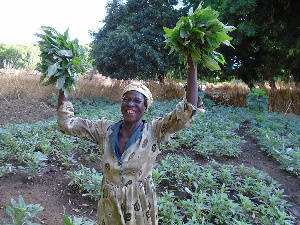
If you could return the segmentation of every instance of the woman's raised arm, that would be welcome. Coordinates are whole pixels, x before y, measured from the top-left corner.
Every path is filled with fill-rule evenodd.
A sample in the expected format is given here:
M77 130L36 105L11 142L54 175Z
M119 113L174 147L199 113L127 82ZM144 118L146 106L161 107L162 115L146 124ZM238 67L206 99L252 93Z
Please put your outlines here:
M64 92L63 90L60 94L59 92L58 100L57 109L60 107L63 101L68 101L68 100L65 96Z
M189 57L187 63L188 63L187 82L186 98L188 102L197 107L198 99L198 93L197 74L197 65L196 63L194 64L192 59L193 58Z

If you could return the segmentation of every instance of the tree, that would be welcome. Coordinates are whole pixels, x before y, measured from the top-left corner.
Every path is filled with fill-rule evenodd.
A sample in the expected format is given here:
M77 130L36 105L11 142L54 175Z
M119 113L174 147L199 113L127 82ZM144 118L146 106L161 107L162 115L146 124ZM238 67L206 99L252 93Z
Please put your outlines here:
M124 79L131 79L138 78L142 79L157 78L162 79L170 69L178 69L178 56L172 56L168 54L169 50L165 49L163 26L174 26L178 19L178 13L173 7L178 1L158 0L129 0L124 4L118 0L113 0L107 4L107 15L104 21L105 25L101 28L97 34L94 34L94 40L92 44L92 57L96 58L94 64L101 74L115 78Z
M217 77L222 81L234 78L241 79L251 87L258 81L269 80L271 85L275 88L275 79L293 75L296 81L300 80L299 38L300 34L300 16L298 12L300 1L296 0L205 0L203 6L205 8L209 5L220 13L220 21L238 28L230 34L234 38L231 42L235 49L221 46L220 51L225 58L226 64L221 67L221 71L210 71L199 64L198 71L203 76L207 78ZM163 38L163 26L173 28L181 15L186 16L190 7L196 8L202 0L181 0L182 7L177 10L173 7L178 1L143 0L139 1L129 0L124 4L118 0L112 0L107 7L107 16L104 21L106 25L94 36L93 49L93 55L96 59L95 64L100 73L117 78L134 78L139 77L143 79L158 77L162 77L170 70L173 74L186 73L180 68L184 68L175 55L169 56Z
M0 68L11 69L27 69L34 70L36 66L39 61L39 54L40 54L39 50L37 46L29 46L15 45L17 46L5 44L1 43L3 44L0 44Z
M300 19L298 11L300 6L300 2L296 0L271 0L267 1L259 0L240 1L234 0L227 0L222 12L223 21L224 20L238 28L236 32L233 32L233 39L232 43L235 49L227 49L223 48L225 59L229 62L225 73L232 73L238 78L244 80L251 88L256 80L268 80L273 88L275 88L274 78L279 77L283 77L287 74L286 71L292 71L299 74L292 65L291 61L294 61L296 56L292 56L288 59L289 50L293 48L299 36Z

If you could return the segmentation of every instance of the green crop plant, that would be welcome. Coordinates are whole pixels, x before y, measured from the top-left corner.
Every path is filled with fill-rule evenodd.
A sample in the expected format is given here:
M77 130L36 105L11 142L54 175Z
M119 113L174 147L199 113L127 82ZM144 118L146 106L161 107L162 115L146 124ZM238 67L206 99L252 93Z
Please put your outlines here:
M192 57L194 63L201 61L203 65L211 70L221 70L218 62L224 65L225 61L223 55L215 51L222 44L229 46L231 46L230 41L232 38L226 33L233 31L236 27L225 25L217 19L219 15L219 13L209 7L202 9L202 4L201 2L194 12L192 7L189 11L188 16L184 16L180 18L175 27L171 29L164 27L166 41L166 48L171 47L170 53L177 51L186 64L188 57Z
M247 95L246 103L248 108L259 113L262 113L267 111L268 101L268 96L266 92L264 90L256 88L252 88L250 92Z
M178 208L176 204L174 204L176 196L175 196L173 192L168 192L168 190L166 190L166 191L159 194L162 195L157 197L158 210L159 220L162 220L163 222L162 224L170 225L175 224L183 224L181 214L180 216Z
M78 186L80 190L84 192L82 195L84 196L88 196L92 199L96 200L99 198L101 185L102 180L103 176L102 174L97 172L94 168L91 169L82 165L80 165L80 170L76 171L72 169L70 170L72 171L68 171L68 174L71 179L71 180L68 185L76 185Z
M44 74L41 77L41 83L45 78L49 79L43 83L44 86L54 84L58 88L60 92L64 90L66 97L70 92L72 86L74 90L78 90L78 75L80 74L84 75L88 70L92 69L92 61L88 59L88 53L86 48L78 44L78 39L71 41L68 34L69 30L68 28L63 34L59 34L54 28L47 26L42 26L41 28L45 34L36 34L37 38L38 36L42 40L38 41L41 54L41 62L39 66L39 71Z
M38 151L36 152L31 151L23 155L24 157L23 162L27 164L27 166L26 167L20 166L18 167L26 173L28 174L28 179L32 179L33 178L38 174L40 173L42 168L46 167L46 165L45 161L49 160L48 159L47 155L44 154Z
M63 216L65 217L63 217L65 225L97 225L97 222L94 221L88 218L84 217L79 217L73 216L73 219L70 217L66 215Z
M7 174L11 174L15 172L16 170L16 168L13 164L9 163L4 163L4 165L2 166L0 166L0 177L2 177Z
M9 221L4 221L3 225L21 225L25 224L32 225L37 225L40 223L36 223L32 221L40 219L36 216L38 212L42 211L44 209L38 204L32 204L26 205L24 200L22 196L20 194L18 202L11 198L11 206L9 205L5 205L6 209L6 213L11 217L12 223L7 222Z

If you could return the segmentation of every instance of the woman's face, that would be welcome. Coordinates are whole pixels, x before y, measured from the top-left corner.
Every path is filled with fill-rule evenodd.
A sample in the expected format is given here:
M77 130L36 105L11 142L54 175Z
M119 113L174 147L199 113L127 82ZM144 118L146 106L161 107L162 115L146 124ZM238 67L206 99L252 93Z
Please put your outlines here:
M122 100L121 109L121 113L123 114L124 120L125 122L129 122L132 123L137 122L142 119L142 117L147 110L146 106L145 108L144 95L137 91L129 91L125 93Z

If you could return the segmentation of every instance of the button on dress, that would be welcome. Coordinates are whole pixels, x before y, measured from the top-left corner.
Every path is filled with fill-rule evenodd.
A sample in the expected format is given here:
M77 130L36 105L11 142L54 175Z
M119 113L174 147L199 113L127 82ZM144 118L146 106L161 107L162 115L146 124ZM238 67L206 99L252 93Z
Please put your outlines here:
M58 111L58 125L60 130L66 134L78 137L98 144L102 154L103 172L103 177L99 199L98 208L98 224L103 225L158 225L158 210L155 189L152 178L152 171L156 158L159 153L160 143L167 140L177 131L189 126L193 120L196 111L204 114L204 110L199 108L202 103L201 99L198 100L198 107L194 106L183 99L172 112L163 117L154 119L150 122L141 124L134 133L128 142L122 155L118 152L118 135L122 121L116 122L104 118L92 121L74 116L74 109L71 102L63 102Z

